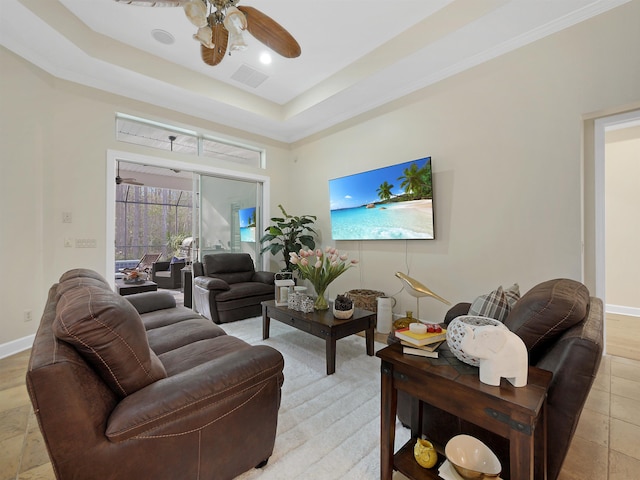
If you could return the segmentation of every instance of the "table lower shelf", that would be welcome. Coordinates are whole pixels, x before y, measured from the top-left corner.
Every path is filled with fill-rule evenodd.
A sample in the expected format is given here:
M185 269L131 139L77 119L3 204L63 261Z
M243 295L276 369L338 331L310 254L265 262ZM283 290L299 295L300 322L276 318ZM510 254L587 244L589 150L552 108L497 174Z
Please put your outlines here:
M435 446L439 456L437 464L432 469L427 469L420 466L415 459L413 451L417 439L412 437L394 456L394 469L400 472L410 479L417 480L442 480L438 473L438 469L446 459L442 449Z

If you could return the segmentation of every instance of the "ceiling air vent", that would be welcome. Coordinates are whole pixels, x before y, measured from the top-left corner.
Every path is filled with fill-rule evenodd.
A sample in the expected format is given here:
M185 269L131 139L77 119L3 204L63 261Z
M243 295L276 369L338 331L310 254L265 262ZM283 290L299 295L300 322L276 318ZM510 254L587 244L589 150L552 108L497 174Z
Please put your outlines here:
M268 77L268 76L252 68L245 64L243 64L230 78L234 80L244 84L253 88L256 88L264 82Z

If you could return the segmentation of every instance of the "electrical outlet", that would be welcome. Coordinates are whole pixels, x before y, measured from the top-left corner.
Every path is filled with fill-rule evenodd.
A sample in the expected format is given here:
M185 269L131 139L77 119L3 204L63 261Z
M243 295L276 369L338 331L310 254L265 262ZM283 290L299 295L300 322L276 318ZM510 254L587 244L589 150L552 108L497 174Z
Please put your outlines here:
M33 319L31 310L25 310L24 313L24 322L31 322Z

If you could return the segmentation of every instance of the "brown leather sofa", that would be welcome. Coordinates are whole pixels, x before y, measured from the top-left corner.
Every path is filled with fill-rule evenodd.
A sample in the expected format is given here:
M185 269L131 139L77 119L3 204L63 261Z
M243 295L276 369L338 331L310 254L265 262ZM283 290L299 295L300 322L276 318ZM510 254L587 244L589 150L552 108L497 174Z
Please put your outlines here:
M603 348L603 305L600 299L591 297L586 287L579 282L567 279L555 279L540 284L534 287L515 303L504 322L507 327L522 338L528 349L530 365L553 372L553 378L548 393L547 405L548 453L547 480L555 480L558 476L570 445L583 408L599 367ZM423 410L423 430L428 438L444 446L450 438L460 433L466 433L481 439L498 455L503 467L502 478L510 478L508 443L502 438L480 428L462 421L442 410L424 405ZM398 418L406 426L410 425L412 398L401 390L398 394ZM458 316L468 314L471 303L460 303L451 308L445 318L445 325ZM543 478L538 464L535 478ZM388 342L395 342L391 332ZM440 348L448 348L444 343Z
M274 349L265 345L252 346L237 338L228 335L219 327L188 309L178 306L169 292L151 292L122 297L112 292L102 277L93 271L79 269L66 272L50 290L45 310L33 344L27 376L28 391L57 479L231 479L252 468L266 463L273 450L283 377L283 357Z
M246 253L221 253L204 255L202 263L196 262L193 265L194 282L193 297L197 311L217 324L230 322L260 315L262 311L261 302L274 299L275 295L274 272L256 271L251 256Z

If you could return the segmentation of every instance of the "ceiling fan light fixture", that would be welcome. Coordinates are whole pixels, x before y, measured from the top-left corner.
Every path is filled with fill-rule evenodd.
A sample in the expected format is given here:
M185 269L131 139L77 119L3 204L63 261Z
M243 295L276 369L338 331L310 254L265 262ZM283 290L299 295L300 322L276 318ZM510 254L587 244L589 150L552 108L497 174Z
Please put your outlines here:
M206 3L202 0L191 0L183 4L183 7L185 14L191 23L198 27L205 27L207 24L207 8Z
M243 36L243 32L247 27L247 23L245 15L235 7L229 6L226 11L226 15L224 19L223 24L229 33L229 45L228 47L229 51L238 51L245 50L248 46Z
M213 30L209 26L205 26L198 29L197 33L192 37L198 41L204 46L211 49L215 47L212 39L213 35Z

